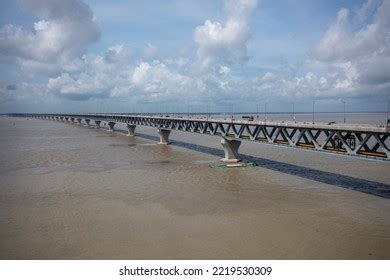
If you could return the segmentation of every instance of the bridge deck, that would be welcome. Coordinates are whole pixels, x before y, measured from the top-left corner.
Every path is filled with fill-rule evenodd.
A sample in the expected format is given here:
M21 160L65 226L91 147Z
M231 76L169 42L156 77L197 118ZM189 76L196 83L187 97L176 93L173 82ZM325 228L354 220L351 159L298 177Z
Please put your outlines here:
M109 122L113 129L114 123L124 123L134 126L138 125L155 127L168 130L174 130L211 135L231 139L250 141L312 150L356 156L389 160L390 156L389 146L390 147L389 127L369 125L351 124L339 124L292 122L283 122L235 119L229 118L217 118L195 117L143 115L111 114L13 114L13 116L58 119L63 119L68 120L73 118L79 120L83 119L89 124L90 120Z

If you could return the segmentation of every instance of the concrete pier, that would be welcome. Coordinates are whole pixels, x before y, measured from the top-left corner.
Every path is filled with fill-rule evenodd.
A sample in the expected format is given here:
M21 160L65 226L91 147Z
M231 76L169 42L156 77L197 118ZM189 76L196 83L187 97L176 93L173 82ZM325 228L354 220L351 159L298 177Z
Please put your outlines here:
M128 132L127 136L133 136L135 135L135 131L136 125L128 124L127 125Z
M95 120L95 124L97 128L100 128L101 121L99 120Z
M171 130L163 129L159 128L161 129L158 129L158 133L160 137L160 142L159 140L158 144L162 144L165 145L169 144L169 137Z
M230 140L225 138L221 138L221 143L223 147L225 156L221 161L231 163L235 163L240 161L238 158L238 150L241 143L241 141L235 140Z
M109 130L110 131L114 131L114 127L116 123L114 122L108 122Z

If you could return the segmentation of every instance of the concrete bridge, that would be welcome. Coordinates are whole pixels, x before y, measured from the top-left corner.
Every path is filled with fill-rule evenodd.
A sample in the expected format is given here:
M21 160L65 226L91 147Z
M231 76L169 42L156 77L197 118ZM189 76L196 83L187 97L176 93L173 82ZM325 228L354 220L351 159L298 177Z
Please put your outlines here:
M222 160L226 162L239 162L238 151L242 141L250 141L296 148L354 156L387 160L390 159L390 149L389 127L382 127L370 125L336 124L329 123L279 122L251 120L196 117L144 115L118 114L11 114L11 116L55 120L90 126L93 120L95 128L100 128L102 122L108 123L108 131L114 131L116 123L122 123L127 124L128 136L135 136L136 126L143 126L156 127L160 138L159 144L168 144L170 132L174 130L210 135L220 137L225 156Z

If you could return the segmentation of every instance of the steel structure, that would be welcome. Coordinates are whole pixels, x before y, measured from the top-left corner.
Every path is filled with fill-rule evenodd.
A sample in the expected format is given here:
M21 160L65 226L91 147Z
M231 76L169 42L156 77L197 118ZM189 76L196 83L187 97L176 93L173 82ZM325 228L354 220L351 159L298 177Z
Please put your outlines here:
M223 119L196 117L192 118L179 116L129 115L116 114L12 114L12 116L62 120L62 121L82 123L83 119L88 126L91 120L95 120L95 126L100 127L100 122L107 122L112 132L116 123L123 123L127 124L129 135L133 137L136 125L155 127L159 129L160 143L168 143L169 131L174 130L218 136L223 138L221 143L225 147L225 160L236 160L238 148L241 140L251 141L297 148L348 155L388 160L390 159L390 148L389 128L370 125L334 124L320 124L289 122L280 122L233 119Z

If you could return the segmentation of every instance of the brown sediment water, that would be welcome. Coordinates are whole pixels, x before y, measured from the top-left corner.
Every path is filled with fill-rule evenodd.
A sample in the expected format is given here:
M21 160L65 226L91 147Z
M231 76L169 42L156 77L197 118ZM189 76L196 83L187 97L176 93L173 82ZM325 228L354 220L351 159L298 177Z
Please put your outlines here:
M369 182L386 190L390 181L390 163L252 143L243 143L239 152L260 159L260 166L222 170L209 167L219 161L219 156L210 151L221 150L220 138L189 133L171 132L172 146L156 145L157 129L137 127L136 131L141 137L128 137L122 134L53 121L2 117L0 124L0 259L390 259L390 199L342 187L337 178L365 187ZM304 173L315 172L315 177Z

